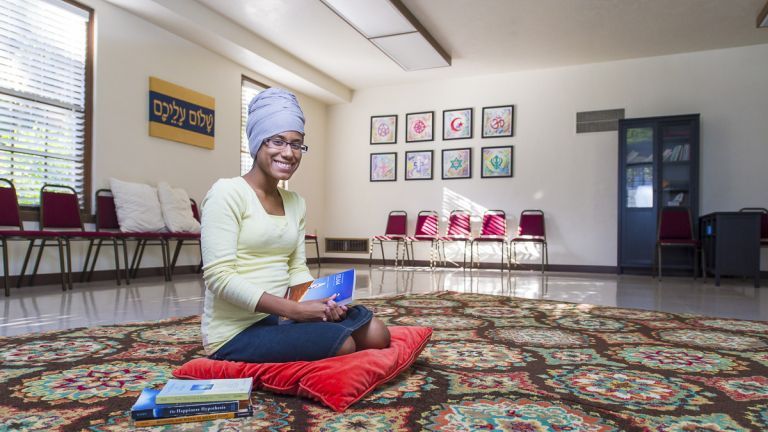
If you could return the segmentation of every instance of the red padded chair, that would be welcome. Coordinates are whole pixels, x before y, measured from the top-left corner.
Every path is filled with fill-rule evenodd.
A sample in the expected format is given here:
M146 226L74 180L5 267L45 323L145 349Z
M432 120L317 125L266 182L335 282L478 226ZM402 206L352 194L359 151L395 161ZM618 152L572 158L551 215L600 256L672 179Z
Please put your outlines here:
M124 259L126 263L126 280L127 284L131 276L135 279L140 263L140 256L143 255L144 248L148 245L155 245L161 247L163 263L163 272L166 281L170 280L168 266L168 244L164 237L164 233L156 232L118 232L120 229L113 195L109 189L102 189L96 192L96 231L107 231L115 235L122 244L124 253ZM130 266L127 265L127 241L137 241ZM94 257L94 261L91 267L87 281L91 279L96 257Z
M48 246L58 246L59 260L62 290L67 289L63 243L56 233L34 230L24 230L16 190L12 182L0 177L0 228L0 248L2 248L3 280L5 296L10 296L8 241L28 241L29 243L22 270L17 281L17 288L21 286L23 275L34 247L39 247L42 252L47 242L56 242ZM35 244L36 240L40 240L40 245Z
M501 243L501 269L504 270L504 265L505 261L504 256L506 249L508 245L506 225L506 213L502 210L486 210L483 215L480 235L472 239L471 244L471 267L474 267L474 258L475 246L476 244L479 256L479 243ZM479 257L478 255L478 269L479 267Z
M173 274L180 251L184 244L197 244L199 251L201 246L201 234L198 232L169 232L163 234L163 235L167 242L173 241L177 241L173 256L173 257L170 261L169 276L171 279ZM193 216L200 223L200 216L197 204L194 200L190 198L190 203ZM198 273L202 267L202 252L200 251L201 254L201 262L197 270ZM170 246L168 246L168 250L170 251Z
M64 243L66 255L68 286L72 289L71 246L70 241L89 241L91 246L97 240L100 244L104 241L111 241L114 249L115 263L115 276L117 284L120 285L120 271L118 245L118 237L115 233L92 231L85 231L80 215L79 201L76 190L68 186L46 184L41 188L40 197L40 229L44 231L55 231ZM38 253L30 282L32 283L39 267L42 251L42 247Z
M369 267L372 263L373 248L377 241L381 247L382 261L386 263L385 258L383 244L386 242L396 242L395 266L397 266L399 255L399 251L401 244L405 244L407 229L407 212L400 210L390 211L388 216L386 229L384 235L378 235L371 238L369 249ZM404 247L406 255L408 252L407 248Z
M319 249L318 236L315 234L305 234L305 245L314 243L313 244L315 245L317 260L318 268L322 267L321 266L321 259Z
M543 274L546 265L548 265L548 257L544 213L540 210L523 210L521 213L517 236L510 240L510 248L514 257L515 266L517 265L516 250L517 243L531 243L541 245L541 270Z
M437 247L439 238L439 216L436 211L428 210L423 210L418 213L416 227L414 235L406 237L406 247L410 247L410 256L415 259L413 244L417 242L430 242L430 268L433 268L436 260L435 256L437 251Z
M450 214L448 228L445 236L439 238L439 245L442 249L443 264L445 264L445 243L452 242L463 242L464 246L463 261L463 267L466 267L466 259L467 247L471 242L471 217L470 213L464 210L453 210Z
M694 279L698 274L698 258L697 254L700 253L702 261L705 262L704 251L699 240L694 237L690 211L687 207L664 207L660 210L656 248L657 253L655 264L658 268L658 278L661 279L662 275L662 248L667 247L680 247L691 248L694 253Z

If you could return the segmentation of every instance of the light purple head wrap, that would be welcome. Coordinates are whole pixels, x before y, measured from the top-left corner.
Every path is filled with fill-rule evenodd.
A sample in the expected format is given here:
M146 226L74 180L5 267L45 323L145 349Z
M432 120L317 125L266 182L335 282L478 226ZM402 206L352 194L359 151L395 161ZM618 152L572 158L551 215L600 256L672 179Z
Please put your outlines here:
M258 150L265 139L287 131L295 131L304 134L304 116L296 98L292 93L280 88L268 88L257 95L249 102L246 129L250 153L254 159Z

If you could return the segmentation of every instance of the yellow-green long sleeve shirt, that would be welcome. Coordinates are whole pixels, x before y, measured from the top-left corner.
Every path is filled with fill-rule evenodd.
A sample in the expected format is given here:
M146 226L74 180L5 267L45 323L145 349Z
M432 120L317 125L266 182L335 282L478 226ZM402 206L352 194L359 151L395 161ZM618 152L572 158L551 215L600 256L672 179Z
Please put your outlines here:
M241 177L216 181L202 202L202 220L201 243L203 262L203 275L206 289L201 329L204 347L208 355L212 354L241 331L268 315L264 313L255 312L255 308L264 292L283 297L288 287L313 280L306 265L305 250L305 202L298 194L280 189L286 216L275 216L267 213L250 185Z

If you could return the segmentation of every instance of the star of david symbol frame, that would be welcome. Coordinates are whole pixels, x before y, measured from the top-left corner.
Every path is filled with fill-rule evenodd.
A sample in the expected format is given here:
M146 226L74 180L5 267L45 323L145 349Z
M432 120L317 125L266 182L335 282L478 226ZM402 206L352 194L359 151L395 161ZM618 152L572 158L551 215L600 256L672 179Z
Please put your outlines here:
M456 149L446 149L442 150L442 179L466 179L472 177L472 148L458 148Z

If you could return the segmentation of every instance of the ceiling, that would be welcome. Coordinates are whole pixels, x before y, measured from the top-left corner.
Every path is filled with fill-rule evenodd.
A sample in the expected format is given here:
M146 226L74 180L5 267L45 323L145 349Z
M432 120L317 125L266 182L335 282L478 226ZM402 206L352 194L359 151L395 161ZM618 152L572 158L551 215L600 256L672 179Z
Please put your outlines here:
M295 67L285 66L298 75L329 91L320 98L333 102L348 100L354 90L381 86L546 68L768 43L768 28L756 28L757 17L767 0L401 0L405 5L452 58L452 67L406 72L318 0L196 0L203 10L196 14L203 19L204 12L226 18L226 22L284 52ZM175 0L108 0L127 9L136 8L135 4L154 3L189 17L189 13L181 10L195 2ZM260 48L241 35L239 45L259 55ZM142 15L152 20L150 7ZM280 77L265 73L270 78L283 83ZM281 61L273 56L272 62Z

